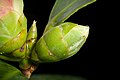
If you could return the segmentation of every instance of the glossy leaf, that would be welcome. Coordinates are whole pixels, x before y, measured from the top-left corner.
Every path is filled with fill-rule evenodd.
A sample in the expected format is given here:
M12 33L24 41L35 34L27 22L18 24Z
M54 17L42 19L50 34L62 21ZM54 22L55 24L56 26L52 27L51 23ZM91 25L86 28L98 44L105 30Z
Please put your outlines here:
M45 32L50 29L54 26L58 25L63 22L76 12L80 9L88 5L89 4L90 4L96 1L97 0L56 0L55 4L51 12L47 26L45 30Z
M0 80L27 80L27 78L23 76L23 73L22 75L21 71L7 63L4 62L0 60Z

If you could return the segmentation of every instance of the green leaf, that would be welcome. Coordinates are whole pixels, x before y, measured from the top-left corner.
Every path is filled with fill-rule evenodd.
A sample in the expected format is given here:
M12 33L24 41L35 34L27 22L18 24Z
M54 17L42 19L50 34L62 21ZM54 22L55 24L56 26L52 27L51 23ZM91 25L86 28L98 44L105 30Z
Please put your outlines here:
M27 80L27 78L23 76L23 75L20 70L19 70L11 65L4 62L0 60L0 80Z
M80 9L88 5L89 4L90 4L96 1L97 0L56 0L55 5L54 5L50 15L49 17L49 21L48 22L46 31L50 29L51 29L51 27L58 25L66 20L72 15Z
M39 74L31 76L30 80L87 80L87 79L80 77L67 75L57 75L55 74L56 75L49 74L51 75L47 74L44 74L46 75L42 74L37 75Z

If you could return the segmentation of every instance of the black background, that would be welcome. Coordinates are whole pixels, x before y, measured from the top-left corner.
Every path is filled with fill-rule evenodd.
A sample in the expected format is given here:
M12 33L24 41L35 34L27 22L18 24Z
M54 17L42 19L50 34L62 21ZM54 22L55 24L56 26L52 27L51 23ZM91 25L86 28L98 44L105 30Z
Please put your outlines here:
M97 74L97 56L96 54L98 53L97 48L97 14L98 2L94 2L96 3L91 4L86 7L83 8L77 12L73 15L67 20L65 21L72 22L82 25L89 25L90 29L89 37L88 38L86 42L77 54L70 58L59 62L53 63L44 63L40 64L38 68L34 73L35 74L62 74L73 75L87 78L88 79L92 79L92 80L96 78ZM24 0L24 11L26 18L27 16L28 24L28 30L31 25L34 19L35 20L37 21L38 35L38 39L41 36L47 23L51 10L54 4L55 0Z

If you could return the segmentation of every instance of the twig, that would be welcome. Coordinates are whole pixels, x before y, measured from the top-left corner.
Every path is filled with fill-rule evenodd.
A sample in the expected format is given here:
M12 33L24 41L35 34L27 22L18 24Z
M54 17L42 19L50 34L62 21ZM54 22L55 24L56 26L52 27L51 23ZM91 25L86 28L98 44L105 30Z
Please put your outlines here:
M31 65L31 67L29 69L25 70L22 71L25 76L29 79L30 78L32 73L34 72L32 71L35 71L38 66L34 65Z

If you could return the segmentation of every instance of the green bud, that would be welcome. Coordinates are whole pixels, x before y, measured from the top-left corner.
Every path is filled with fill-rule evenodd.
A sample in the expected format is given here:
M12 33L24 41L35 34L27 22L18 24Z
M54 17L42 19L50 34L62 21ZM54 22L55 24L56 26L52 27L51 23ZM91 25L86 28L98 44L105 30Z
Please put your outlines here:
M0 53L2 53L4 55L9 55L7 56L11 55L9 56L13 55L15 58L15 56L18 57L24 57L25 55L25 49L23 52L19 52L21 51L21 48L23 48L23 44L24 45L26 41L27 31L27 21L25 15L24 17L23 8L23 0L0 0Z
M36 42L37 38L37 32L36 23L34 20L33 23L28 32L27 36L26 43L25 47L27 48L25 51L25 58L24 59L20 61L19 67L22 69L26 70L26 69L30 68L30 64L31 66L30 61L31 61L30 58L31 53Z
M34 20L33 23L30 29L29 30L28 34L27 35L27 42L26 40L27 46L27 56L29 56L36 42L37 38L37 33L36 22Z
M88 26L84 26L76 24L69 22L65 22L67 23L63 23L49 30L44 34L43 35L38 41L35 47L34 54L32 53L31 59L32 58L34 60L38 60L38 58L40 62L54 62L66 59L72 56L77 53L85 42L88 36L89 32L89 28Z

